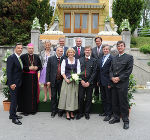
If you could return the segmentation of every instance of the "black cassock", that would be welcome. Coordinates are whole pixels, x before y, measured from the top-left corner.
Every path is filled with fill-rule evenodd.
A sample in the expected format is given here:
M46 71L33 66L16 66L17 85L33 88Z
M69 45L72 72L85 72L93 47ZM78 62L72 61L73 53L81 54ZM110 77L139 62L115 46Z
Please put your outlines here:
M27 54L23 54L21 57L21 58L23 65L23 78L22 82L23 80L22 89L22 112L27 113L36 113L37 111L38 104L39 100L39 87L38 78L38 74L37 72L42 68L41 61L38 55L35 54L31 55L30 56L27 52ZM30 65L36 66L38 67L37 71L31 71L29 70L29 66L32 66Z

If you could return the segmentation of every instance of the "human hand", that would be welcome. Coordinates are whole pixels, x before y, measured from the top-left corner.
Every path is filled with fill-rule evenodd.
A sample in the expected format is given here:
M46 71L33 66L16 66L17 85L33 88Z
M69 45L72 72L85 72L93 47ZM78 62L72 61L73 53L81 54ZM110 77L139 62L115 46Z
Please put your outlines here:
M11 86L10 84L10 88L13 90L15 90L16 86L16 84L12 84Z
M48 83L47 81L47 85L49 88L51 83L49 81Z
M39 68L37 66L34 66L34 71L35 71Z
M108 88L111 88L110 84L109 86L108 84Z
M81 83L84 88L85 86L85 81L83 80L81 80Z
M34 66L29 66L29 70L34 70Z
M85 87L89 87L90 83L88 82L86 82L85 85Z

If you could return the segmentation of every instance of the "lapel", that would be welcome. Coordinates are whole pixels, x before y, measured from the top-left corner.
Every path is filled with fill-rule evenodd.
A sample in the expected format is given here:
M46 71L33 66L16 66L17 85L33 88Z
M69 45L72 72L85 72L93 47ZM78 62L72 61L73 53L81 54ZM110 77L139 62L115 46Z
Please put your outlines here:
M106 64L109 63L111 55L110 55L105 62L103 66L104 68ZM101 57L101 59L102 59L102 58Z
M16 55L14 54L13 53L13 57L15 61L16 65L18 65L19 68L22 69L19 61Z

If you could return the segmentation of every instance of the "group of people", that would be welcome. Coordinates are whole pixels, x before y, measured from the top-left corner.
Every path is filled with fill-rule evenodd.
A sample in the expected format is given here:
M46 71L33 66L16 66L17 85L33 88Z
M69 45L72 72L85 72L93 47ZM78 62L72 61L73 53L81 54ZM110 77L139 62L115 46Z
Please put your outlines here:
M17 44L15 48L15 53L8 57L7 64L7 72L8 84L10 89L11 99L10 114L9 118L12 119L13 123L20 125L22 124L19 119L23 117L16 115L16 109L21 112L26 116L30 114L35 114L37 110L39 99L40 90L38 80L38 72L40 69L40 75L39 82L44 85L43 89L44 91L45 97L43 101L46 102L47 100L47 92L49 92L49 98L51 101L51 117L54 118L57 113L59 117L63 117L64 111L66 114L66 119L68 120L76 118L78 120L85 116L85 119L90 120L90 111L92 103L92 95L94 91L95 96L99 96L99 88L103 107L103 113L98 115L104 116L104 121L109 121L110 125L119 122L121 116L124 123L123 128L128 130L129 126L129 106L127 97L128 93L129 77L132 71L133 67L133 57L130 55L125 53L125 43L122 41L118 41L117 44L118 55L114 56L110 54L111 50L110 46L106 45L102 45L102 37L96 37L95 39L96 47L92 48L89 46L82 47L82 42L81 38L76 38L76 46L72 48L65 47L65 38L59 38L59 46L53 50L51 48L51 43L47 41L45 43L45 49L39 56L33 53L34 49L33 44L28 44L27 49L28 53L21 55L22 51L22 44ZM80 79L79 84L71 80L71 73L75 73L80 75Z

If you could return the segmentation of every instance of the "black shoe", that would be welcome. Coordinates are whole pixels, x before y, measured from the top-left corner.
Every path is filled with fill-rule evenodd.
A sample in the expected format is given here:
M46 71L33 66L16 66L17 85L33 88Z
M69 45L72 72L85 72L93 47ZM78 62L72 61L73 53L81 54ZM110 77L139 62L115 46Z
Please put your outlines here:
M118 119L113 118L113 119L109 121L109 124L119 123L121 121Z
M77 120L81 119L83 116L83 114L77 114L76 119Z
M24 117L16 115L15 118L18 119L22 119ZM12 119L12 116L9 116L9 119Z
M58 112L58 116L61 117L63 116L63 112Z
M31 115L34 115L38 112L32 112Z
M109 115L105 117L103 121L109 121L111 118L111 116Z
M23 113L24 116L28 116L30 114L26 113Z
M19 125L23 125L22 124L18 119L12 119L12 123Z
M100 112L99 116L107 116L106 113L102 113L102 115Z
M89 114L85 114L85 119L89 120L90 118Z
M124 129L129 129L129 123L124 123L123 128Z
M69 118L71 117L67 118L67 115L66 118L67 120L71 120L71 118Z
M56 114L57 113L53 112L51 114L51 118L54 118Z

